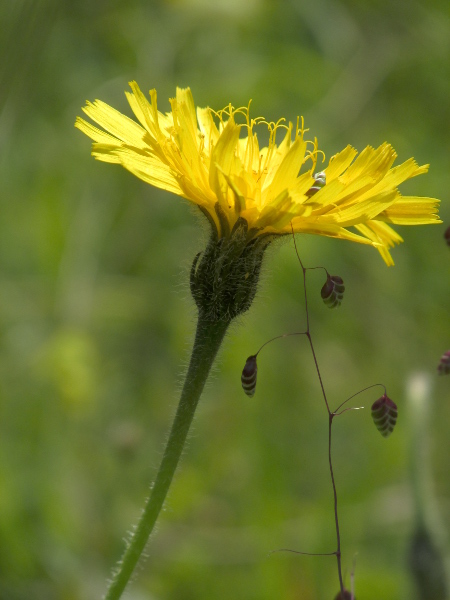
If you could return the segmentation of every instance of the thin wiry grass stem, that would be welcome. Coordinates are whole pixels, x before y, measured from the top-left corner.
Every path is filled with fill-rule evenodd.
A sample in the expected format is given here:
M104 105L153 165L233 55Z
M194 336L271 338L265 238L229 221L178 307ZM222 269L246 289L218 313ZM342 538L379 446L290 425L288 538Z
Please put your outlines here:
M330 410L325 390L313 344L311 335L308 305L306 278L306 273L308 269L304 267L300 257L294 235L293 234L294 243L297 256L302 269L305 303L307 325L307 329L305 333L308 338L316 369L329 419L328 430L328 454L329 468L333 491L334 503L334 511L336 534L337 545L335 553L337 561L337 567L341 594L343 599L345 590L342 575L341 546L341 540L339 524L338 509L338 503L337 490L334 475L332 460L332 424L336 413Z

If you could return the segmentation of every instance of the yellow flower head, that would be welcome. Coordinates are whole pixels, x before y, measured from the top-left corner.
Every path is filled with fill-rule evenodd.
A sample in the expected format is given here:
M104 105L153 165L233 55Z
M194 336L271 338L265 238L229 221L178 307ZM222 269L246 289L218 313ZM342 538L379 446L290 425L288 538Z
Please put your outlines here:
M314 142L304 140L303 121L286 125L282 119L276 123L268 123L262 118L251 119L248 107L234 109L231 105L217 112L209 108L195 108L190 89L177 89L175 98L171 99L171 112L164 114L158 111L156 90L150 91L150 103L144 96L136 83L132 82L127 98L139 124L101 101L88 102L83 112L104 129L99 129L79 117L75 125L93 140L93 156L100 161L120 164L144 181L183 197L199 206L216 229L219 237L227 237L240 217L248 222L249 237L267 234L308 233L338 238L374 245L388 265L394 264L388 249L403 239L387 224L418 225L440 222L436 214L438 199L401 195L397 188L403 181L428 171L428 165L419 166L412 158L392 169L396 154L391 145L385 143L376 149L367 146L357 157L357 151L349 146L331 158L327 167L316 173L317 158L321 153ZM257 125L266 125L269 136L268 146L260 148L255 129ZM275 143L278 130L285 134L280 144ZM348 227L356 229L358 233L349 232Z

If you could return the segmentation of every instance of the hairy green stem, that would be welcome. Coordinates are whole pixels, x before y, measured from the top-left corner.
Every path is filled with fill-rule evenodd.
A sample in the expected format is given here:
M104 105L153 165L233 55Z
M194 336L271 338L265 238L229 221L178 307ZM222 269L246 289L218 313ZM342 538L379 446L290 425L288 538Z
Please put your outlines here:
M195 412L197 405L214 360L226 333L231 320L208 320L200 309L195 339L190 362L180 400L161 464L152 489L136 528L115 573L104 598L106 600L119 600L143 552L165 500L180 459Z

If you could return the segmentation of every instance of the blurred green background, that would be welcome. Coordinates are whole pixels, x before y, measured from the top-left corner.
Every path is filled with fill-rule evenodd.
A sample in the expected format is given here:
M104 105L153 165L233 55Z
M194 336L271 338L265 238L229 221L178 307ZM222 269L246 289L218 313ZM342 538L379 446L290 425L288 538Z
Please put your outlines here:
M450 20L447 0L342 0L228 0L128 1L8 0L0 4L0 600L57 600L100 599L112 566L122 553L125 533L136 522L158 464L179 393L196 319L187 284L189 264L207 236L187 202L148 186L120 168L93 161L88 139L72 127L86 99L99 98L130 114L123 92L134 78L143 90L157 88L160 109L167 111L176 86L190 86L198 106L246 105L251 97L253 115L294 120L300 113L328 157L349 143L359 148L391 141L402 161L414 155L420 164L431 163L430 173L403 185L402 192L441 198L443 225L398 229L406 242L392 252L397 266L388 269L373 248L306 235L298 241L306 265L323 265L346 281L346 297L339 311L329 311L319 300L324 275L318 270L309 276L313 338L332 407L367 385L382 381L399 407L399 422L391 439L383 440L371 422L369 406L380 395L377 389L355 400L367 410L348 413L334 424L334 451L347 585L355 554L357 599L411 600L416 595L408 565L412 534L419 526L411 479L411 448L429 442L429 474L433 479L441 530L450 529L449 427L450 421L450 378L435 376L439 356L450 347L448 313L450 254L442 235L450 221L448 160ZM282 546L313 553L334 550L332 496L327 465L327 418L307 342L302 337L276 341L261 353L257 393L249 400L239 385L245 358L272 336L305 328L301 274L290 240L270 252L258 300L230 335L203 398L184 459L148 552L148 557L127 597L154 600L318 600L333 598L338 589L334 558L267 553ZM429 440L424 418L412 432L406 388L409 377L419 371L428 374L432 391L424 412L429 415Z

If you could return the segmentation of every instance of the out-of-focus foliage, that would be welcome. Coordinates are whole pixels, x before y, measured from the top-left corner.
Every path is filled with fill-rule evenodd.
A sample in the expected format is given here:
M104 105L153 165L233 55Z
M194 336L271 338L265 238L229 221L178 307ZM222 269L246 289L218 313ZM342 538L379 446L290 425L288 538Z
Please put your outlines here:
M200 222L179 199L151 188L123 170L91 160L89 143L72 125L86 99L99 98L126 112L126 82L135 78L143 90L156 87L163 110L177 86L191 86L197 105L253 104L253 112L269 119L305 117L307 126L329 156L350 142L358 148L390 140L404 161L413 154L420 164L431 162L430 174L409 182L402 191L443 198L442 219L450 223L448 154L450 26L447 1L261 0L96 1L8 0L0 4L0 596L1 600L74 600L101 597L111 566L122 552L124 531L136 520L158 463L177 398L196 317L186 284L191 259L202 246ZM242 598L252 600L332 598L338 590L334 559L267 553L281 546L314 553L334 550L332 498L327 465L327 419L307 342L302 337L276 341L259 355L258 389L252 400L243 393L239 379L246 358L271 336L305 327L300 271L291 241L270 252L259 300L229 337L218 368L204 396L186 454L149 550L149 558L130 591L129 598L188 600ZM400 409L396 431L383 441L369 419L373 394L357 399L367 410L347 413L335 421L334 457L342 520L344 565L348 572L357 551L355 579L358 598L408 600L414 595L406 564L408 541L414 528L407 454L408 427L402 416L405 379L416 368L433 373L439 357L449 345L448 305L450 261L443 225L400 230L407 242L394 250L395 267L387 269L373 249L312 236L299 239L300 252L307 266L322 265L345 280L347 297L338 311L329 311L320 300L321 270L309 273L312 333L332 406L363 387L381 380ZM436 377L432 456L438 501L445 523L450 526L450 490L448 450L450 379Z

